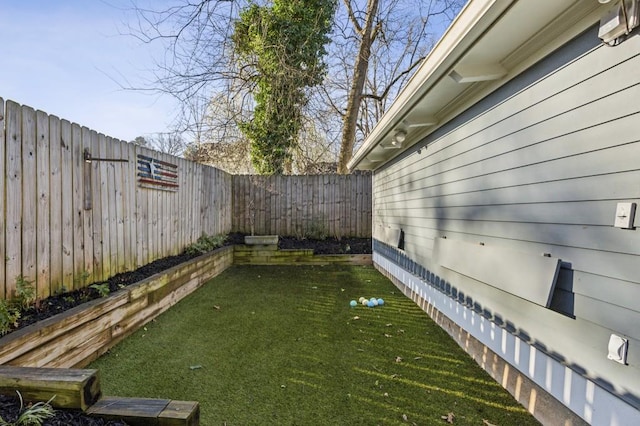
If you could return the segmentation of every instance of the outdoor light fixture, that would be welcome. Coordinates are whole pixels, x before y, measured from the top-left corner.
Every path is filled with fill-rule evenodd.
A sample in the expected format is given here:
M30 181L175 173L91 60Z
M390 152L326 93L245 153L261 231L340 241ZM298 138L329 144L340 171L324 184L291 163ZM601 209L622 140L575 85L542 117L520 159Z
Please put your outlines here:
M394 146L401 146L404 142L406 139L407 134L406 131L402 130L396 130L395 134L391 143Z

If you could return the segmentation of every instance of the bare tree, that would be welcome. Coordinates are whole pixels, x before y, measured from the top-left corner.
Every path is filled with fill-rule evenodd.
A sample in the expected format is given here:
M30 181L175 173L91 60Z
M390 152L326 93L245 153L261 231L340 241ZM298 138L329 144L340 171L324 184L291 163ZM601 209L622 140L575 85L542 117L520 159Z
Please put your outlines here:
M355 146L365 138L403 86L434 45L436 39L460 9L464 0L434 0L418 2L401 0L343 0L343 17L337 16L332 52L339 54L330 76L338 77L326 86L323 95L333 100L325 104L332 106L337 114L342 115L342 126L338 172L347 173L347 164L352 156Z
M176 133L157 133L148 138L148 146L149 146L158 151L175 156L181 156L184 152L186 145L180 134Z
M365 138L432 47L435 41L462 6L466 0L341 0L335 16L327 58L328 72L321 86L310 90L308 103L304 106L305 124L298 153L306 152L307 135L314 134L316 144L322 145L322 163L329 156L339 161L338 171L345 173L353 152ZM225 140L237 130L237 125L251 115L254 105L250 95L255 84L239 66L233 55L231 32L240 11L250 0L175 0L175 5L161 10L136 6L137 21L128 30L144 42L165 43L166 51L164 61L158 64L150 88L172 94L179 101L181 113L176 123L176 130L183 132L197 144L207 144ZM212 121L212 99L219 105L221 97L226 99L226 106L232 108ZM258 4L270 4L269 0L253 0Z

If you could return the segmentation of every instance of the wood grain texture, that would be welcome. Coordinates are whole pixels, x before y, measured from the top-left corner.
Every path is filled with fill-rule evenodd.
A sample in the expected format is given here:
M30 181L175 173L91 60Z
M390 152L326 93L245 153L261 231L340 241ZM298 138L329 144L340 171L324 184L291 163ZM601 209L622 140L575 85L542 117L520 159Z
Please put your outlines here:
M0 214L0 240L4 243L0 245L0 299L4 299L6 290L5 286L6 282L6 261L7 257L4 238L6 227L6 218L5 214ZM5 103L3 98L0 98L0 162L5 168L5 153L6 149L5 136ZM5 199L4 192L6 175L4 171L0 175L0 188L3 192L3 196L0 197L0 212L5 212Z
M64 251L63 238L63 177L64 173L62 161L62 156L63 148L61 130L61 122L59 118L55 116L49 116L49 124L50 164L50 236L51 245L50 260L50 268L51 284L50 293L55 294L59 292L64 285L63 266L63 255Z
M15 281L22 273L22 249L21 245L22 229L22 138L21 109L19 105L11 101L6 101L6 179L5 183L6 215L5 246L7 250L5 257L6 270L5 275L5 297L12 298L15 294Z
M50 202L50 187L51 177L50 168L49 117L42 111L37 111L36 114L36 165L37 169L36 176L36 187L37 201L36 218L37 236L36 240L37 244L36 256L37 260L37 276L35 285L38 299L43 299L49 296L51 289L51 278L50 273L51 257L51 230L50 221L51 217Z
M100 383L98 371L93 369L66 369L5 366L0 365L0 393L7 395L14 396L17 388L25 400L31 402L51 401L52 407L61 408L85 410L97 401L100 396Z
M34 109L23 105L22 110L22 216L21 221L22 257L22 265L20 277L35 286L37 279L37 237L36 233L37 227L37 156L36 133L36 115Z
M370 237L371 203L364 200L371 200L371 175L359 175L339 176L335 175L299 176L257 176L237 175L232 177L233 207L232 229L236 232L251 233L252 221L255 234L312 237L310 236L340 237L345 236Z

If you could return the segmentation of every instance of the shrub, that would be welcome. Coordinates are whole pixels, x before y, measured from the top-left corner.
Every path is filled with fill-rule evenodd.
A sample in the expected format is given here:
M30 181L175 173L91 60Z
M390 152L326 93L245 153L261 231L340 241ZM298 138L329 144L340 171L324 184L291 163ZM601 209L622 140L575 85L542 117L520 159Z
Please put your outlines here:
M36 291L33 285L32 281L28 281L21 275L16 278L16 296L15 301L21 309L25 310L29 308L36 300Z
M4 300L0 300L0 337L10 331L12 327L16 327L18 319L20 318L20 314L19 310L9 304Z
M17 391L20 401L20 412L17 419L12 422L8 422L0 417L0 426L38 426L42 425L44 421L54 416L55 412L50 403L55 396L46 402L39 402L28 406L25 410L24 403L21 393Z
M196 242L191 244L185 249L185 253L192 255L199 255L204 254L222 246L226 239L226 235L222 235L210 236L203 234Z
M107 282L103 283L96 283L89 286L91 288L97 291L100 296L104 298L109 296L110 292L109 284Z

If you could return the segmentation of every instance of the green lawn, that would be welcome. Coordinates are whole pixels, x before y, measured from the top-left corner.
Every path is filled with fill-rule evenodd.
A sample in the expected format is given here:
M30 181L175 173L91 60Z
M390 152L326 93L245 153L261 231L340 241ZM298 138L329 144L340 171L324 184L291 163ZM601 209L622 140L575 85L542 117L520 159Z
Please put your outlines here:
M466 355L443 330L372 267L318 266L282 266L274 267L239 266L231 268L126 340L89 367L99 369L105 395L148 397L200 401L202 425L415 425L448 424L441 417L453 412L455 425L518 425L539 424L517 402ZM349 306L349 301L361 297L383 297L386 305L373 308Z

